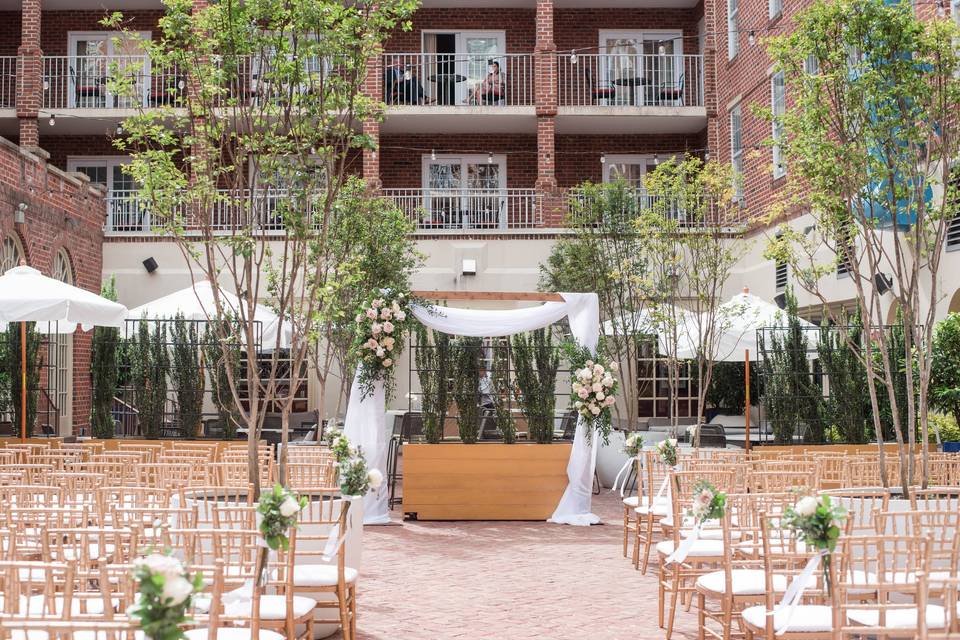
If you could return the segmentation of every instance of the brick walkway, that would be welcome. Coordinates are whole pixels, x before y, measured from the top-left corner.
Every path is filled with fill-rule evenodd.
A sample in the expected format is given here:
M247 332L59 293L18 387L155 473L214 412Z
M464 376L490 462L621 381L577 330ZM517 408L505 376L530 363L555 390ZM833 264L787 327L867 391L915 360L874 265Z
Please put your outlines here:
M660 640L665 636L657 624L656 566L644 577L621 554L621 510L619 498L606 491L594 498L594 511L608 524L585 528L526 522L451 522L447 523L405 522L403 526L367 527L364 533L364 556L359 595L358 640L444 640L452 638L516 640L530 638L545 640ZM679 611L676 639L692 638L695 634L696 615Z

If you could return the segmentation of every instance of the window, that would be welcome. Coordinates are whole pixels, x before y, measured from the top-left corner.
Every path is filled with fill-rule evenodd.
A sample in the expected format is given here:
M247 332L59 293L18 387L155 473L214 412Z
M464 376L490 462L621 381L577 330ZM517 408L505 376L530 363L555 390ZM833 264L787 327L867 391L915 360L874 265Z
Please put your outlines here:
M420 224L436 228L505 228L507 219L506 176L506 157L493 155L483 156L462 156L431 154L422 158L423 204L427 217Z
M946 243L946 247L955 250L960 248L960 162L954 168L946 196L952 201L952 210L954 214L947 229Z
M771 107L773 119L772 124L772 135L773 143L772 147L773 173L774 178L780 178L786 175L786 167L783 155L782 142L784 133L783 120L786 111L784 73L776 71L771 78Z
M813 54L809 54L805 60L804 67L805 72L809 75L818 75L819 71L819 61L817 57Z
M605 105L641 106L648 105L661 106L666 98L661 96L661 92L650 92L650 85L667 89L676 89L683 84L683 33L675 31L649 30L641 31L601 30L599 34L600 67L598 71L601 86L614 89L613 97L605 98ZM674 104L671 98L667 106ZM638 77L644 82L637 82Z
M728 44L728 59L733 59L739 51L738 13L738 6L739 0L727 0L727 7Z
M139 32L134 35L129 35L119 32L68 32L68 42L70 77L70 89L67 95L67 106L73 108L133 108L140 104L147 104L150 90L150 66L141 42L150 40L151 32ZM107 80L112 71L112 65L121 70L127 69L135 79L137 96L115 94L110 89L110 84Z
M0 276L8 270L20 265L21 261L25 258L22 248L18 239L11 235L4 237L0 246Z
M137 190L137 186L132 176L125 173L122 168L131 161L127 156L105 157L74 157L68 158L68 170L85 174L89 177L92 183L101 184L107 187L109 196L118 195L122 197L127 197Z
M743 166L742 114L741 113L741 107L738 103L730 110L731 152L731 160L733 172L735 198L738 202L743 199L743 182L742 178Z
M69 256L64 249L60 249L56 254L51 275L52 278L61 282L72 285L73 283L73 272Z
M769 18L772 20L781 16L783 7L783 4L782 0L769 0Z

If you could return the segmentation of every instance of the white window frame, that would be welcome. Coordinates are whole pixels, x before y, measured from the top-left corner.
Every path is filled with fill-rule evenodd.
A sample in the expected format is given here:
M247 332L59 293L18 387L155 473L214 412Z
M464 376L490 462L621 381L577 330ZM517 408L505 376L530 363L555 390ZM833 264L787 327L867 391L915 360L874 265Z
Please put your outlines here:
M743 171L743 125L741 103L738 102L729 109L730 141L731 161L734 182L735 200L740 201L743 199L743 185L742 181ZM737 136L739 139L739 149L736 145ZM739 136L735 135L737 130L739 131ZM736 120L737 128L733 127Z
M498 56L506 56L506 30L469 30L447 29L422 29L421 34L421 52L426 56L426 39L427 35L446 34L455 34L455 51L454 56L456 60L455 66L459 74L466 75L465 46L465 40L471 37L496 39L498 43ZM472 89L469 82L456 83L455 100L457 104L463 103ZM427 78L417 78L428 97L436 98L436 85ZM500 60L500 73L503 78L508 70L504 60ZM426 70L431 67L424 58L419 68ZM435 51L430 55L437 55ZM461 61L461 56L465 57Z
M739 52L740 48L739 39L739 29L738 25L739 19L739 0L727 0L727 20L728 42L728 60L734 59Z
M114 192L113 177L113 168L117 166L121 166L129 164L132 159L128 156L69 156L67 160L67 169L71 172L77 172L80 166L103 166L106 170L106 178L107 182L108 196Z
M784 134L784 129L782 120L786 110L786 91L784 74L781 70L771 74L771 106L772 120L771 124L773 175L775 179L783 178L787 173L785 161L783 155L782 143ZM778 81L781 94L778 99Z
M603 165L602 172L602 179L604 184L612 182L610 178L610 170L613 164L635 164L643 167L642 174L644 178L647 174L646 167L655 160L662 162L676 158L676 154L670 153L665 154L622 154L606 155L606 161Z
M481 154L436 154L434 158L433 154L424 154L422 158L422 187L425 193L430 191L429 182L429 168L430 164L443 161L459 160L461 165L461 180L466 180L468 164L484 164L488 163L489 156ZM507 160L505 155L493 154L491 163L500 166L498 190L506 191L506 182ZM462 192L470 187L461 186Z
M124 36L124 32L116 31L67 31L67 39L68 63L71 69L76 69L77 65L76 42L83 40L104 39L107 44L107 51L106 55L108 62L111 57L122 55L114 51L113 39ZM75 79L70 78L68 96L68 106L72 108L77 107L76 100L76 90L74 86ZM151 70L149 56L142 52L144 59L140 74L145 78L150 78ZM141 100L144 105L148 104L149 94L152 88L150 81L143 81ZM153 36L151 31L134 32L133 36L143 41L149 42ZM108 93L103 97L109 109L112 105L112 95ZM107 91L106 85L102 91Z

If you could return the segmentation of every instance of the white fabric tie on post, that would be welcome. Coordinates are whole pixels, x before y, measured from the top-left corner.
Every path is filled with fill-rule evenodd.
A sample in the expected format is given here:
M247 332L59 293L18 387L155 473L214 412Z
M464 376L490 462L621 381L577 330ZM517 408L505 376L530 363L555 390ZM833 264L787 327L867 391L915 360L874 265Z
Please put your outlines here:
M344 433L352 445L361 447L369 468L385 472L387 459L388 439L386 431L385 394L385 386L382 380L374 381L372 392L365 397L359 383L359 370L352 384L350 400L345 418ZM386 482L378 489L367 493L363 498L364 524L369 525L389 524L390 520L388 500L389 496L386 490Z
M626 473L632 463L637 462L636 458L628 458L616 475L613 485L610 492L614 492L619 489L621 497L625 497L624 494L626 487L627 481L629 478L629 473Z
M346 521L346 528L342 536L339 535L339 528L336 524L332 525L322 554L322 561L329 562L338 551L345 541L351 526L351 519L348 517ZM356 502L361 500L361 496L343 496L341 509L346 508L347 504Z
M783 635L789 628L793 616L813 575L823 558L828 554L828 550L822 550L808 561L802 572L793 579L780 602L772 611L767 611L767 616L774 616L783 610L787 610L783 625L779 629L775 629L775 635Z
M692 550L699 537L703 524L702 522L698 522L690 532L687 537L683 539L677 547L665 560L665 564L682 563Z

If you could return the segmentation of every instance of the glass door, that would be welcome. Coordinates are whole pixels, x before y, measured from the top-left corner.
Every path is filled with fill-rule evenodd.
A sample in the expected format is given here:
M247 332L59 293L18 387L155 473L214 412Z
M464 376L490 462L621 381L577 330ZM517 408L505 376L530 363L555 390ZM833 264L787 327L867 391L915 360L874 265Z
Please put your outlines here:
M505 228L507 216L505 190L503 189L505 173L500 163L484 161L470 160L466 162L467 188L464 205L465 213L464 226L472 228Z
M683 86L683 58L679 55L680 41L675 39L669 39L672 34L668 35L655 36L645 33L646 37L642 43L644 79L645 78L643 97L644 105L667 106L672 106L678 102Z
M464 77L464 81L457 83L458 104L488 105L501 104L505 101L505 85L506 61L504 57L504 34L500 32L464 32L458 34L457 51L458 66L457 75Z
M673 156L667 156L660 158L656 156L629 155L615 156L608 156L603 171L603 179L607 184L621 180L635 189L638 207L642 209L652 208L654 204L652 197L646 192L644 181L647 175L655 171L660 159L665 159ZM677 212L670 208L670 215L675 216Z
M424 177L424 207L428 215L427 225L433 227L448 228L459 227L461 223L461 209L460 202L463 185L462 176L462 161L458 158L443 158L428 161Z
M430 217L428 222L430 226L449 228L500 228L506 225L506 192L505 188L506 166L504 156L451 156L441 157L425 156L423 161L424 179L424 206Z
M150 65L139 40L150 39L150 32L142 32L134 36L125 36L116 32L94 32L90 33L72 33L68 36L70 57L69 64L70 81L67 105L73 108L133 108L141 103L146 105L150 88ZM113 70L113 64L120 72L129 71L134 89L131 95L115 95L108 90L108 77Z
M599 69L600 75L600 88L608 90L606 94L611 96L604 101L608 106L637 105L637 87L642 84L642 66L638 44L643 37L640 33L623 32L601 35L600 49L601 53Z
M614 97L607 100L605 104L639 106L650 106L661 103L661 95L671 95L669 91L675 91L682 80L682 34L675 32L641 31L601 31L599 44L601 53L600 72L600 86L614 91Z
M102 157L68 158L68 170L82 173L88 176L92 183L101 184L107 186L107 196L108 212L111 228L116 231L136 231L149 229L149 221L146 216L146 209L137 196L138 186L133 177L123 172L123 166L130 162L128 157Z

